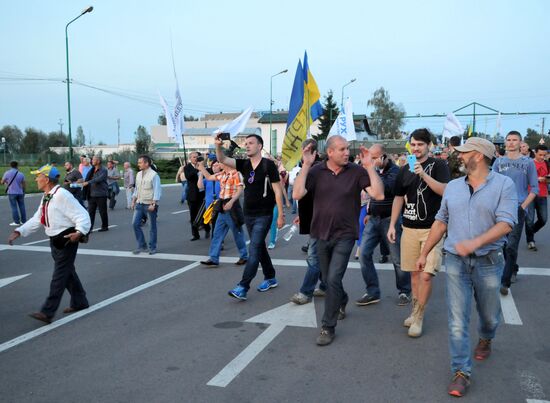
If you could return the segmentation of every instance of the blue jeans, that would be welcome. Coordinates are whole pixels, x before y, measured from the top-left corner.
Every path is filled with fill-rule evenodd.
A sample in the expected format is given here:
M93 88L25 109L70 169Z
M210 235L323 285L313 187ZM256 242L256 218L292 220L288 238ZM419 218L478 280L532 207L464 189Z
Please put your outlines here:
M182 190L181 203L183 204L186 200L187 199L188 187L187 181L183 181L185 182L181 182L182 186Z
M308 245L308 249L306 262L308 267L300 290L301 293L311 298L315 289L315 287L320 279L319 261L317 253L317 239L310 237ZM325 291L327 287L321 278L320 289Z
M138 244L138 248L145 249L147 245L145 239L141 224L141 220L149 216L149 223L150 227L149 236L149 251L156 251L157 247L157 221L158 207L157 205L153 211L148 211L149 204L136 203L135 208L133 219L133 227L136 239Z
M270 227L270 244L276 244L278 231L277 225L278 215L278 210L277 206L275 206L273 212L273 216Z
M245 216L245 222L249 235L250 240L249 249L249 258L246 264L242 278L239 285L248 290L251 282L257 273L259 265L261 262L264 279L270 279L275 278L275 270L273 266L265 243L265 239L269 230L272 220L272 216Z
M510 287L512 274L518 272L517 258L518 256L518 249L525 221L526 211L520 206L518 206L518 211L517 215L518 219L518 223L513 227L512 231L508 235L507 242L504 249L505 259L505 263L504 270L501 281L503 286Z
M472 368L470 336L469 331L472 302L474 298L479 317L478 332L480 338L492 340L500 321L501 311L499 288L504 265L504 258L501 249L492 252L482 257L462 257L447 252L445 257L446 275L446 298L448 313L449 341L451 360L451 370L454 374L458 370L470 375Z
M241 258L247 260L248 258L248 254L244 236L244 232L243 228L237 228L228 210L227 212L222 213L218 213L209 250L209 254L210 260L218 264L222 244L229 230L231 230Z
M546 224L547 220L547 197L539 197L537 196L528 209L526 218L525 223L525 230L527 242L534 242L534 234L540 230ZM537 217L537 221L535 223L535 212Z
M367 205L365 205L361 207L359 219L359 237L357 241L357 246L359 247L361 246L362 236L364 231L365 225L364 221L366 216L367 216Z
M345 306L348 302L348 296L343 287L342 280L348 266L350 255L355 243L355 239L349 238L347 239L334 239L326 241L319 239L317 243L317 252L321 274L327 285L327 291L325 299L325 308L322 320L322 328L334 329L337 323L338 311L341 306Z
M293 189L293 185L289 185L288 187L288 191L287 195L290 205L291 203L292 209L292 214L296 214L297 210L297 201L292 198Z
M12 212L12 217L15 223L25 223L27 220L26 215L26 211L24 201L24 194L9 194L9 200Z
M391 217L381 218L376 216L372 216L365 227L360 248L360 262L362 275L366 285L366 293L375 298L380 298L380 291L378 278L373 259L373 254L374 250L378 244L384 244L388 247L394 268L396 281L396 287L399 293L404 293L408 295L411 293L411 284L410 273L401 270L400 261L400 240L402 231L400 221L396 226L396 242L392 244L387 239L386 235L389 228Z

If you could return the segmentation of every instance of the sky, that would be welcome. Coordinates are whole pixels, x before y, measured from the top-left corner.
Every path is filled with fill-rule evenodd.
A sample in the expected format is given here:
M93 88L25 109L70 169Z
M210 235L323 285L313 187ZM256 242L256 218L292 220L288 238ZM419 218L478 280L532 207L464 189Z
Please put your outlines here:
M407 115L447 113L475 101L503 112L550 112L550 2L542 0L378 1L280 0L276 2L237 0L231 2L218 0L184 1L71 0L43 1L2 1L0 11L0 126L34 127L47 132L59 130L61 118L65 134L68 130L64 26L90 4L95 8L69 26L72 134L74 139L77 126L81 125L88 140L115 145L117 141L117 118L120 122L121 142L132 142L138 124L150 129L162 111L158 98L159 92L173 105L176 84L172 65L171 44L172 39L175 66L185 113L198 116L214 112L237 112L252 106L259 111L269 111L271 76L286 68L289 72L273 78L273 109L287 109L297 63L307 49L310 68L323 96L331 89L339 102L343 85L355 78L355 82L345 87L345 96L352 99L354 113L371 113L366 102L381 85L389 92L391 100L403 106ZM539 131L543 115L502 117L502 133L515 129L524 132L529 127ZM404 131L426 126L437 133L441 132L444 118L407 119ZM477 118L477 130L493 133L496 127L496 117ZM458 118L464 126L472 121L470 117ZM550 128L550 115L546 115L546 133Z

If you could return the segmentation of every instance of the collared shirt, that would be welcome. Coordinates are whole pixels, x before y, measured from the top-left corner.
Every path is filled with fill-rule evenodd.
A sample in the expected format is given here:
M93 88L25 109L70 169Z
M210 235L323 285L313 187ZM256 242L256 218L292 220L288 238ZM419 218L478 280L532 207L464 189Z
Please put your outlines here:
M235 170L230 170L232 171L226 172L226 171L215 174L216 179L220 182L220 199L229 199L233 197L240 187L244 186L243 185L239 172Z
M492 171L486 178L486 182L482 184L474 191L469 184L466 177L455 179L447 184L440 207L435 219L447 224L447 237L444 243L444 249L453 254L457 254L455 247L456 243L466 240L471 240L486 232L498 222L504 222L513 227L517 222L517 193L514 183L510 178ZM503 247L506 241L506 236L505 236L489 244L484 245L473 253L477 256L482 256L492 251Z
M370 178L367 170L357 164L351 163L346 164L338 174L329 169L326 162L322 162L311 168L306 179L306 188L308 193L313 191L313 216L310 231L311 238L327 241L331 239L358 239L359 231L359 217L361 206L360 191L370 186Z
M47 205L46 211L44 211L46 224L44 226L46 235L51 237L59 234L69 228L74 227L83 234L87 234L91 226L90 218L88 213L71 193L65 189L57 185L47 194L52 196ZM25 237L38 230L42 226L41 221L45 199L44 194L35 215L24 224L15 230Z
M7 189L7 194L12 195L17 195L24 194L23 185L25 178L24 174L14 168L12 168L5 172L2 178L6 186L10 185Z

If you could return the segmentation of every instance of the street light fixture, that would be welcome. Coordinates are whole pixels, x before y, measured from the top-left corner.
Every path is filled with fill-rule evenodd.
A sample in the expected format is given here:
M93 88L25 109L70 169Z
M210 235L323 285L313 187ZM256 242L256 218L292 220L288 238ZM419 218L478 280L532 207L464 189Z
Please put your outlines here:
M83 15L92 12L94 6L90 6L83 10L80 15L68 22L65 28L66 44L66 66L67 76L66 80L67 84L67 89L68 111L68 132L69 154L70 160L72 160L73 156L72 140L71 121L70 96L70 85L69 62L69 58L68 35L68 28L71 23L75 21Z
M285 69L276 74L272 75L270 79L270 106L269 129L271 149L271 153L272 155L276 154L276 146L277 140L275 136L275 145L273 145L272 123L272 106L274 102L273 100L272 93L272 86L273 78L277 76L288 72L288 69Z
M356 78L354 78L352 79L342 87L341 104L341 105L343 109L344 92L344 88L352 83L356 81Z
M6 165L6 139L7 138L3 137L1 139L3 151L4 157L4 165Z

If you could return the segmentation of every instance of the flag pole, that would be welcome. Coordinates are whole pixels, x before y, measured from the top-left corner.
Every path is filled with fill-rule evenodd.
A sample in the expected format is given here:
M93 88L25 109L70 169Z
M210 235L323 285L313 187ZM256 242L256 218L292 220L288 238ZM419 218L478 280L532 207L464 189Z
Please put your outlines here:
M170 31L170 35L171 53L173 68L174 77L176 82L177 89L179 90L179 85L176 73L174 56L173 47L172 37L171 30ZM182 141L183 150L185 165L187 165L187 154L185 144L184 135L183 133L179 133L181 137ZM184 121L185 119L185 114L183 117Z

